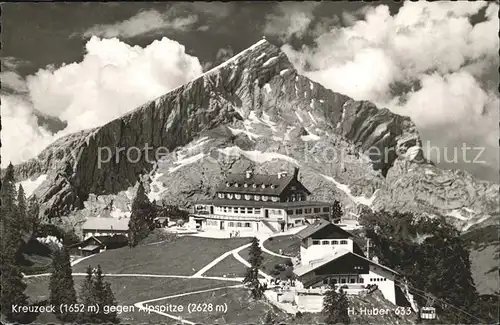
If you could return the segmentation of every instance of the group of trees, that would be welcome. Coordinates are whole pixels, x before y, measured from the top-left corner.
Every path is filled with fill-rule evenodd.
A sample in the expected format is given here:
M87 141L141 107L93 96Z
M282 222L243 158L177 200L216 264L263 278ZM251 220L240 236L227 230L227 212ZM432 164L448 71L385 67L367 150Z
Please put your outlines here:
M325 316L325 324L331 325L336 324L350 324L350 319L348 313L348 300L345 292L341 289L337 292L334 287L326 292L324 297L323 304L323 309L322 311Z
M103 306L115 306L116 302L109 282L104 281L104 277L100 265L95 270L89 265L87 269L87 274L82 284L79 292L78 299L74 285L69 255L67 249L63 248L53 254L52 271L49 284L50 296L50 304L56 306L64 305L68 307L62 309L56 308L55 314L58 319L65 323L70 323L74 322L79 324L92 323L119 323L116 312L106 310ZM96 306L96 309L90 309Z
M118 323L119 320L115 311L105 309L104 306L116 306L116 301L109 282L105 281L100 265L94 271L90 265L87 267L87 274L81 286L79 294L82 306L97 306L97 312L86 310L80 311L77 316L77 323L81 324L84 323Z
M156 218L167 217L171 219L187 221L188 216L187 211L182 210L175 206L171 205L164 205L160 206L156 204L156 201L150 202L145 192L144 186L142 182L139 182L138 189L132 204L130 221L129 222L129 246L134 247L136 246L149 235L156 226L155 221Z
M472 277L469 253L462 240L458 231L443 218L416 217L413 213L385 212L386 211L375 212L366 210L361 213L360 220L366 235L371 240L374 254L378 257L381 263L394 269L404 276L410 286L431 294L435 297L473 315L478 296ZM443 308L440 304L436 306L442 319L454 323L465 323L477 321L464 313L457 312L450 308ZM419 305L425 305L426 298L416 294L416 298Z
M23 305L27 305L27 298L24 292L26 288L21 271L20 264L22 256L21 251L21 247L25 240L36 230L38 223L38 214L39 210L36 199L34 197L27 203L23 187L20 185L18 190L16 189L13 165L9 164L4 175L0 192L1 205L0 210L0 230L1 244L0 255L1 259L0 274L0 305L1 311L6 317L7 321L20 322L25 320L26 316L25 314L13 312L11 306L14 304Z

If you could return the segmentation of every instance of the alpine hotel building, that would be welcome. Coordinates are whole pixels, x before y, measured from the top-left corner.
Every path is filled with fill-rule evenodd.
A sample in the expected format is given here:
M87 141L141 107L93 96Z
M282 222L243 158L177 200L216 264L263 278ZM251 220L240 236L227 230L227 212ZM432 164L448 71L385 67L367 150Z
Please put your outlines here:
M311 194L307 189L298 179L299 169L295 168L294 173L290 175L284 171L274 175L268 175L254 174L251 170L243 174L231 174L216 188L216 198L209 200L202 200L195 203L192 218L198 229L208 229L248 231L277 232L283 231L291 227L312 223L316 219L330 216L331 203L314 201L308 201L307 197Z

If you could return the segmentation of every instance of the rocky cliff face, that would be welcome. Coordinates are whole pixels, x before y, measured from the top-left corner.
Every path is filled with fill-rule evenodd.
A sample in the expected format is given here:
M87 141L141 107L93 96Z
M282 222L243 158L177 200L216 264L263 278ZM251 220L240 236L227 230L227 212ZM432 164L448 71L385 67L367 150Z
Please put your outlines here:
M77 210L88 210L90 200L94 209L99 200L89 199L97 196L105 206L111 198L120 203L121 212L128 208L136 181L141 177L149 180L150 198L188 206L193 200L212 196L214 188L227 172L241 172L249 167L265 174L300 165L302 181L311 190L314 198L323 200L340 199L349 213L355 214L361 204L378 209L405 209L432 214L446 214L460 226L470 227L473 222L481 222L498 213L498 203L493 199L499 188L476 180L464 173L439 170L426 161L422 154L418 132L410 119L376 107L370 102L356 101L327 89L296 72L284 53L267 41L263 40L194 80L101 127L80 132L58 140L37 157L16 167L18 181L47 174L33 192L43 204L45 213L52 217L67 216Z

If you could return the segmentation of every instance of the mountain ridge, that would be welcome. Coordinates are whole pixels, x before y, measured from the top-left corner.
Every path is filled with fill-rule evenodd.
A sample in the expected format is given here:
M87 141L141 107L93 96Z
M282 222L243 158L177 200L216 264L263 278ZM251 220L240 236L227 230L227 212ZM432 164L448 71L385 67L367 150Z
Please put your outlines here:
M439 170L423 157L420 136L410 117L396 115L386 108L380 109L370 102L354 100L344 95L331 91L299 74L282 51L265 40L261 40L215 68L118 118L99 127L78 132L57 140L43 151L39 157L14 167L18 180L41 174L50 174L35 192L44 206L45 214L55 217L62 217L83 208L91 195L103 196L116 194L134 186L139 178L146 177L153 187L156 179L164 178L163 182L179 189L167 188L159 198L186 206L194 199L209 197L213 194L212 188L227 171L241 171L245 168L260 168L265 172L272 173L289 165L301 165L304 181L318 199L332 199L340 196L348 212L356 214L359 206L367 202L377 209L408 209L420 212L446 214L465 207L473 207L475 221L498 212L498 206L485 207L492 203L496 189L483 182L455 172ZM108 147L115 156L118 148L138 147L142 149L147 144L155 148L164 147L172 154L180 152L203 137L207 137L197 152L199 158L188 164L179 163L180 159L170 157L151 163L141 160L136 163L128 162L122 151L116 155L120 158L106 164L104 168L97 168L98 149ZM462 200L456 197L461 188L454 192L443 190L439 182L434 182L431 174L438 171L441 178L452 180L452 184L464 183L463 187L488 194L486 199ZM326 152L337 152L342 161L334 164ZM196 175L189 178L177 175L179 170ZM447 201L454 202L451 206L442 206ZM432 202L433 195L441 200ZM366 152L375 148L378 153ZM158 167L164 163L166 171ZM230 167L224 166L229 158ZM416 196L421 202L413 202Z

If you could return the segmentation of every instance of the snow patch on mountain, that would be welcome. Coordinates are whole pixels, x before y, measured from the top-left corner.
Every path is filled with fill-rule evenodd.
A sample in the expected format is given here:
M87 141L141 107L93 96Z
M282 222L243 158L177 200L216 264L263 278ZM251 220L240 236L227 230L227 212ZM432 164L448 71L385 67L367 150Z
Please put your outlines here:
M273 57L267 60L263 65L263 67L267 67L275 63L276 61L277 63L278 57L276 56L274 57Z
M345 184L343 184L337 181L332 177L321 174L325 179L334 183L337 188L342 191L357 205L362 204L371 207L376 197L376 195L378 191L378 189L374 192L370 198L367 198L363 196L356 196L351 193L351 190L349 186Z
M231 131L233 135L238 135L243 133L243 134L247 135L247 136L250 140L255 141L253 140L261 137L261 135L256 134L247 130L236 129L229 127L228 127L230 131Z
M37 188L47 179L47 174L41 174L43 175L39 175L36 179L27 179L23 181L19 182L16 183L16 189L19 190L19 185L23 185L22 186L24 190L26 198L27 197L31 196L36 189Z
M274 159L287 161L299 166L298 161L291 157L282 154L271 152L264 152L255 150L251 151L247 151L243 150L237 146L233 146L231 147L227 147L223 149L216 149L221 153L227 156L234 156L239 157L243 156L252 161L258 163L263 163L274 160Z
M174 162L175 166L176 164L178 166L169 168L169 173L172 173L178 170L183 167L196 162L199 160L203 159L205 156L205 154L203 153L199 153L195 155L190 157L184 158Z
M295 114L301 123L303 123L303 119L302 118L296 110L295 113Z

